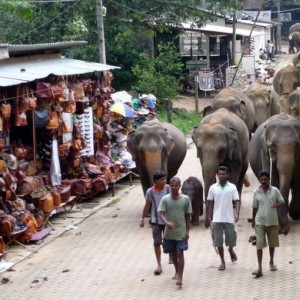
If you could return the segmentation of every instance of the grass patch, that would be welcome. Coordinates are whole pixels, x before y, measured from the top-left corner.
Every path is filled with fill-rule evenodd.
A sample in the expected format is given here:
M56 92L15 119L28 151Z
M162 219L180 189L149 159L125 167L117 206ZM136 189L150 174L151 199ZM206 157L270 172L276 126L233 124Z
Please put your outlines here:
M177 113L173 113L172 116L172 124L178 128L184 135L187 135L191 133L194 127L198 125L201 121L202 118L200 114L191 111L187 111L184 109L176 109ZM167 116L166 111L162 108L158 108L157 113L157 117L160 121L167 122Z
M112 201L106 206L109 206L107 207L112 206L118 203L118 201L119 203L121 199L119 198L117 198Z

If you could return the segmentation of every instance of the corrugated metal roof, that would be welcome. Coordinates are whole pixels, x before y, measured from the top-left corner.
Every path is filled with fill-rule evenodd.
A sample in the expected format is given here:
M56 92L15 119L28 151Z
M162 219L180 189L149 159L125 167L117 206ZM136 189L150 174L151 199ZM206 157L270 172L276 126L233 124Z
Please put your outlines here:
M81 45L86 45L88 41L62 41L60 42L47 43L31 44L0 44L0 48L7 48L10 55L12 56L16 54L22 54L46 51L59 51L62 49L68 48Z
M72 59L63 57L59 54L43 54L45 55L26 56L0 61L0 87L10 86L33 81L39 79L45 78L51 74L58 76L83 74L90 73L97 71L105 71L119 68L119 67L103 64Z

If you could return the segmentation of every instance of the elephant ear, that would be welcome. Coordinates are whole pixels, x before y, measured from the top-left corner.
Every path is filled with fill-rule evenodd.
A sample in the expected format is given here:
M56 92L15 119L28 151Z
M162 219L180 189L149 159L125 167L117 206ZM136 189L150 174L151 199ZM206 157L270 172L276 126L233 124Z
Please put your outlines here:
M267 144L267 128L268 130L267 123L264 127L264 130L261 136L261 141L260 139L261 145L261 157L257 159L261 159L262 163L262 168L268 170L270 170L270 163L269 150Z
M203 112L203 117L207 116L208 115L212 112L211 109L212 111L212 106L210 105L208 105L204 107Z
M166 145L170 145L170 147L167 147L167 155L169 155L175 146L175 145L174 141L172 137L166 128L164 128L164 133L162 137L163 140L165 141Z
M245 121L246 119L246 104L244 100L240 100L240 113L241 119Z
M138 156L138 151L136 141L136 135L134 131L130 133L129 134L127 140L127 149L130 153L132 156L132 158L135 162Z
M231 160L233 157L234 152L239 149L239 146L237 140L237 134L235 129L230 127L229 129L228 127L228 133L227 140L228 144L227 149L227 157Z

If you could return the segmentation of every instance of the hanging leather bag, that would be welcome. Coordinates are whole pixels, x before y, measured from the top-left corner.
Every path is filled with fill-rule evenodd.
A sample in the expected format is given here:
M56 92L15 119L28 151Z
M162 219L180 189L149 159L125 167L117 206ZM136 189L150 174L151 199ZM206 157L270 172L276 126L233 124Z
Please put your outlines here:
M0 108L0 113L3 118L9 118L11 114L11 104L6 102L2 102L4 103L1 103Z
M42 82L37 82L36 93L37 97L40 98L45 98L50 99L48 98L53 98L51 87L52 86L48 83Z
M50 119L49 112L47 109L36 109L34 112L35 127L46 127L48 124Z
M59 125L58 115L56 111L51 111L49 114L50 117L49 122L46 127L46 129L56 129L60 126Z

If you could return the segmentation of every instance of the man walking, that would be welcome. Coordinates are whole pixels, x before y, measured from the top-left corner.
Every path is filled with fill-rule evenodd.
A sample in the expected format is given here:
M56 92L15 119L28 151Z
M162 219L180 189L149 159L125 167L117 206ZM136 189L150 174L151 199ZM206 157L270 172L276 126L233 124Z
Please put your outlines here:
M273 43L269 40L267 40L266 48L265 46L267 52L268 62L272 62L273 54Z
M157 171L153 174L154 186L148 189L146 193L146 200L142 215L142 218L140 222L140 227L144 227L144 219L148 214L151 207L151 216L152 232L154 244L154 250L157 262L157 267L154 272L154 275L159 275L162 273L161 258L161 251L162 239L165 225L157 210L161 200L163 196L164 196L170 192L170 187L166 183L166 173L162 171Z
M267 234L268 239L270 259L269 263L270 271L275 271L278 269L274 263L274 259L275 247L279 247L278 226L279 225L278 218L277 208L284 205L284 200L280 192L277 188L270 185L270 173L264 170L259 173L259 179L261 186L255 191L252 204L253 210L252 227L255 228L256 238L257 257L258 263L258 270L251 273L257 278L263 276L262 267L263 248L267 247L266 238Z
M225 166L219 166L217 174L219 181L211 186L208 193L206 205L206 217L205 224L207 227L211 225L212 231L213 246L217 248L221 261L221 263L218 270L223 271L227 268L226 267L224 256L223 239L223 234L225 234L225 243L228 248L232 263L238 259L233 249L236 245L236 241L237 237L234 226L234 223L238 221L240 206L239 195L236 186L228 181L229 175L229 169ZM235 205L233 206L233 201Z
M166 229L164 235L163 245L164 253L170 253L173 258L173 262L175 269L175 274L172 279L176 279L176 285L181 287L183 283L184 259L184 251L188 249L188 244L190 224L192 209L190 198L186 195L179 193L179 190L181 186L181 180L177 177L173 177L170 182L171 193L163 197L159 206L158 210L166 226Z

